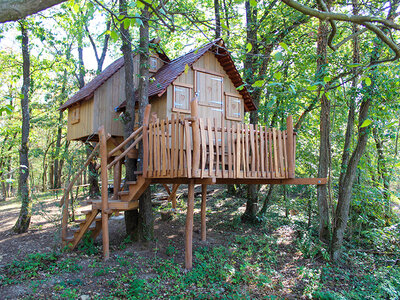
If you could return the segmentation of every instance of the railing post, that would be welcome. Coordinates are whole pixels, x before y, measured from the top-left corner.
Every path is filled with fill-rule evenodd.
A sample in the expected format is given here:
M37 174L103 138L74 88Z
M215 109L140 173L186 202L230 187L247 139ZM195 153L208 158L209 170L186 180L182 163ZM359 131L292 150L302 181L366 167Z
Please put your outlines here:
M106 261L109 257L109 241L108 218L109 209L108 200L108 178L107 174L108 170L107 165L107 142L105 133L104 126L101 126L98 131L99 140L100 146L101 170L101 180L102 184L101 191L101 207L102 227L103 249L103 257Z
M196 96L191 102L191 116L193 119L192 124L192 128L193 150L193 155L192 172L192 176L195 177L199 177L200 154L200 134L199 130L198 113L198 101ZM190 148L185 150L190 151ZM187 138L190 139L189 135ZM190 170L187 171L190 172Z
M143 133L142 131L143 139L143 178L147 178L148 167L149 157L148 133L148 127L150 118L151 104L148 104L145 109L143 121Z
M295 177L294 170L295 156L294 139L293 124L293 120L291 115L290 114L287 118L287 153L288 165L287 163L288 169L288 178L293 178Z

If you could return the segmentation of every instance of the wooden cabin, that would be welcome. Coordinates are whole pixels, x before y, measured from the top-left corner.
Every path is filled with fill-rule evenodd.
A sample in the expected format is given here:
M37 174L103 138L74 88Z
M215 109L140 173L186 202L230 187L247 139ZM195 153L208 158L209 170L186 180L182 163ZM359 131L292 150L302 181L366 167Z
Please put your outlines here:
M243 85L242 78L237 70L230 54L225 47L222 39L218 39L175 59L170 61L163 51L152 50L150 60L150 71L152 75L149 91L149 101L152 106L152 111L161 119L171 119L172 114L190 115L190 100L197 95L199 106L199 118L216 118L218 126L229 125L244 121L244 113L256 109L247 90ZM60 110L68 110L68 140L97 140L97 129L104 124L105 131L114 137L123 137L124 134L120 114L125 108L125 100L124 93L125 83L124 62L123 57L114 62L61 106ZM134 67L135 73L139 73L139 55L134 55ZM138 77L134 75L134 85L138 85ZM243 87L238 90L239 85Z

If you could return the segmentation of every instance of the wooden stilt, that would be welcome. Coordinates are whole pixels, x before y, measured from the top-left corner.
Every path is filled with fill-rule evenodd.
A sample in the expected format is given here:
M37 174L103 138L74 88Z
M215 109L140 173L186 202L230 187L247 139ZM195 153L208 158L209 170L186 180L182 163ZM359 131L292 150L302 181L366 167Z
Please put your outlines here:
M114 185L113 200L119 199L118 198L118 194L120 190L121 180L121 161L119 161L114 165L113 174L113 187Z
M201 211L201 239L202 241L206 241L206 204L207 190L207 186L206 184L202 184L202 192Z
M101 180L102 184L101 191L101 198L102 202L101 205L102 227L103 251L103 256L104 260L109 259L109 241L108 218L108 183L107 152L106 137L105 133L104 126L99 127L100 154L101 160Z
M188 185L188 190L187 213L186 217L185 236L185 268L188 270L192 269L192 249L193 227L193 223L194 201L194 181L192 180L191 179Z

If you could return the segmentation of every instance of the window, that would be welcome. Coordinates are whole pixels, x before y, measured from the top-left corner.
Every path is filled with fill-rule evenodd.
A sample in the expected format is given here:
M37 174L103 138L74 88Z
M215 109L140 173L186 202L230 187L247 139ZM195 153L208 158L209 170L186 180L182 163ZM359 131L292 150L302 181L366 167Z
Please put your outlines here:
M156 57L150 57L149 64L150 62L150 66L149 71L155 72L157 71L157 67L158 61Z
M173 111L190 112L190 101L192 86L190 85L178 83L174 83L173 86Z
M242 100L240 95L230 94L226 93L226 118L232 120L242 120Z
M223 77L219 75L216 75L198 71L196 71L196 91L198 98L199 104L204 105L217 107L221 107L223 99L222 100L223 84Z
M74 124L79 123L80 119L80 104L76 104L70 108L69 113L71 116L71 124Z

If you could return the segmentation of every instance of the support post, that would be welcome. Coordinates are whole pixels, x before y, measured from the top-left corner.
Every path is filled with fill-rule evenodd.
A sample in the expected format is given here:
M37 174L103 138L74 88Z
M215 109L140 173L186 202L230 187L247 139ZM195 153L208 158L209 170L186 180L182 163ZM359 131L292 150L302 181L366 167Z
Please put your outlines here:
M207 190L207 186L206 184L202 184L202 192L201 211L201 241L206 241L206 206Z
M113 174L113 185L114 187L113 200L117 200L118 198L118 194L120 190L121 180L121 161L119 161L114 165Z
M187 212L186 216L185 237L185 267L188 271L192 269L192 258L193 228L193 224L194 202L194 180L190 180L188 187L188 191Z
M294 169L295 152L294 143L293 120L291 115L290 114L287 118L287 149L286 154L287 152L288 165L287 163L288 169L288 178L295 178Z
M192 128L193 150L193 155L192 172L192 176L195 177L199 177L200 154L200 134L199 130L198 113L198 101L196 96L191 102L191 116L193 119L192 124ZM190 148L185 150L190 151ZM188 172L190 171L189 169Z
M148 165L149 161L149 154L148 135L148 127L150 118L151 104L148 104L145 109L143 120L143 134L142 132L143 138L143 178L147 178Z
M108 170L107 165L107 150L106 137L105 133L104 126L101 126L98 131L100 147L101 169L101 180L102 184L101 191L101 206L102 228L103 250L103 259L108 261L109 257L109 241L108 218L108 178L107 174Z

